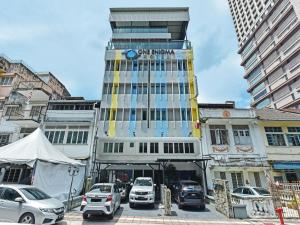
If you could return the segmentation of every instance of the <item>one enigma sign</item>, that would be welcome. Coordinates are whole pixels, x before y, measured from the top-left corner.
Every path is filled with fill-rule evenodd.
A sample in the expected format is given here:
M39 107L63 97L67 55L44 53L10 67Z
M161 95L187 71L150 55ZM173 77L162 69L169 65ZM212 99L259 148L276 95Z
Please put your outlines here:
M140 49L136 51L136 50L131 49L129 50L124 52L125 55L127 59L132 60L134 60L138 58L143 55L151 56L156 55L174 55L175 53L173 49Z

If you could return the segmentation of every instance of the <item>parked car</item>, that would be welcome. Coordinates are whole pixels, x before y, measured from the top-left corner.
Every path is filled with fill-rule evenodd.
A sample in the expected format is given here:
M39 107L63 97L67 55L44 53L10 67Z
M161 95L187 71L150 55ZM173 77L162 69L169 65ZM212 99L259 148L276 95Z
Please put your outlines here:
M244 187L239 187L235 189L234 189L232 194L233 196L242 197L248 196L257 197L262 197L271 196L269 191L263 188L259 187L254 187L246 186Z
M174 198L178 205L178 208L181 209L185 206L199 207L202 210L206 209L205 208L205 198L202 187L197 182L189 180L182 180L175 184L174 185L175 194L174 192Z
M47 225L54 224L64 218L64 211L65 209L63 203L58 200L51 197L39 189L32 186L26 185L17 185L12 184L10 185L6 185L2 184L0 187L0 221L3 222L24 223L31 224L42 224Z
M136 204L146 204L150 206L152 208L154 208L155 198L155 186L153 183L152 178L148 177L140 177L136 178L134 183L131 189L129 196L129 204L130 208L134 208Z
M111 219L113 218L116 211L120 206L121 199L120 192L116 184L112 183L97 183L99 184L94 184L91 188L91 190L83 196L82 205L83 210L82 216L83 214L83 219L88 219L90 215L105 215L109 217Z

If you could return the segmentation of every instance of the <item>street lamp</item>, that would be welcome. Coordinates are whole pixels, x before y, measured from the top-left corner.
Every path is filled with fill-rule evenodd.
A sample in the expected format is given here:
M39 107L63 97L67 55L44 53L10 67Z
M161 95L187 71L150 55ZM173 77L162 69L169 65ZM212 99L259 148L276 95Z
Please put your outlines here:
M77 176L79 173L79 167L74 166L70 166L68 167L68 171L69 175L73 178L71 178L71 182L69 192L67 204L67 211L70 211L71 209L70 200L71 194L73 183L74 176Z

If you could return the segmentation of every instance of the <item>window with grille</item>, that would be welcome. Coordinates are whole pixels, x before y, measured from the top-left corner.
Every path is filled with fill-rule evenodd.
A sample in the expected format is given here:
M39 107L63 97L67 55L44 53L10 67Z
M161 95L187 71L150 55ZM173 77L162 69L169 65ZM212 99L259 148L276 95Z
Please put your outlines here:
M300 127L288 127L288 131L289 133L287 135L288 144L291 146L300 146Z
M68 131L67 140L67 144L87 144L88 136L88 131L76 130L72 130L74 131Z
M285 141L283 132L281 127L265 127L265 130L268 143L271 146L286 146L286 142Z
M7 108L5 114L5 116L15 116L19 115L20 109L20 107L16 106L10 106L8 107Z
M63 144L65 135L65 131L63 130L48 130L50 131L45 131L45 135L52 144Z
M246 125L234 125L232 126L233 130L234 140L236 145L251 145L251 139L249 129L250 128Z
M1 99L0 104L0 110L3 110L5 102L6 101L2 101Z
M6 170L3 178L3 182L12 183L17 183L19 180L21 176L22 169L18 168L11 168Z
M261 187L261 182L259 172L254 172L254 176L256 187Z
M225 145L229 144L228 137L228 131L226 129L225 125L211 125L209 126L210 130L211 140L212 145Z
M7 134L0 134L0 146L3 146L8 144L9 142L9 136L11 135Z
M236 188L244 185L243 176L243 174L241 173L231 173L232 183L234 189Z
M39 116L41 113L44 106L32 106L30 113L30 116Z
M1 77L0 80L0 85L11 85L13 80L13 77Z

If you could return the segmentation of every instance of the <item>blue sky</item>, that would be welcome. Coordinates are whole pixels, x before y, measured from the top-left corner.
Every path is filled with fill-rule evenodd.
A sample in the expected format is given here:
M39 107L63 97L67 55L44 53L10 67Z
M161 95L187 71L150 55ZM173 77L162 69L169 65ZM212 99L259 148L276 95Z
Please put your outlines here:
M246 91L247 83L242 77L244 72L240 66L240 57L237 53L237 42L229 9L226 0L87 0L28 0L24 1L16 0L2 1L0 15L0 52L12 59L22 59L36 71L50 71L65 84L73 96L83 96L87 99L100 99L101 87L104 68L104 55L105 47L110 37L111 33L108 21L109 7L141 7L186 6L190 7L190 15L191 19L188 29L188 39L192 41L195 58L195 71L198 80L199 94L198 101L215 103L233 99L239 107L249 107L250 98Z

